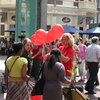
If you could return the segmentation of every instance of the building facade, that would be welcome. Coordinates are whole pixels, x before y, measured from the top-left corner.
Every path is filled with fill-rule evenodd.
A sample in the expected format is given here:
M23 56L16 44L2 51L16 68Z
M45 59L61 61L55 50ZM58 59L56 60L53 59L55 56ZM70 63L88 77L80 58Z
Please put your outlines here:
M97 1L95 0L48 0L47 9L47 30L49 30L52 26L56 24L60 24L64 26L65 25L69 25L82 30L86 30L87 28L87 24L89 24L91 20L98 11L97 10ZM12 38L13 38L14 34L13 33L5 32L4 31L11 28L15 27L15 9L16 11L15 6L16 0L0 0L0 37L6 37L7 39ZM23 7L25 7L23 4L22 15L22 19L21 23L23 24L27 23L24 21L26 20L25 17L25 8Z
M94 16L90 22L89 23L89 29L90 29L94 27L100 27L100 0L97 0L97 7L98 13L94 15Z
M6 32L8 33L4 32L7 28L8 29L13 28L15 25L15 1L17 0L0 0L0 37L3 37L9 39L9 38L13 38L13 33L10 33Z
M47 25L51 25L51 26L57 23L61 24L62 25L68 25L78 28L82 30L86 30L87 29L87 25L97 12L97 4L96 0L50 0L48 3L48 13L47 17L48 15L47 19L48 17L47 21Z

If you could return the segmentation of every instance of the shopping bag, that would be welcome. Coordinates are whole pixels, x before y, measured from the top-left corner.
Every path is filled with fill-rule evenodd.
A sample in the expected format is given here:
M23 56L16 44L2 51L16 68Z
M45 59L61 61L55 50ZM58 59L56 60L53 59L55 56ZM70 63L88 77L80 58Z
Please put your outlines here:
M63 93L64 97L68 100L72 100L72 97L71 88L63 87L65 88L61 88L63 89Z
M30 95L30 99L33 100L42 100L42 95L38 95L34 96Z
M69 100L89 100L89 99L84 93L80 92L77 88L69 87L64 87L63 89L63 93L66 99Z

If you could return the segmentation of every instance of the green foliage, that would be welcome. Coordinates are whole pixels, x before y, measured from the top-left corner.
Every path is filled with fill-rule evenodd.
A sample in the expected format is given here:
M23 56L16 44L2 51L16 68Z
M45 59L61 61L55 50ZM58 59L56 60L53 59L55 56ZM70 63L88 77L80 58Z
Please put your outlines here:
M78 63L79 59L76 59L76 66L75 64L72 68L72 70L66 70L71 73L72 73L72 77L76 77L77 73L77 71L76 71L79 66L78 67Z

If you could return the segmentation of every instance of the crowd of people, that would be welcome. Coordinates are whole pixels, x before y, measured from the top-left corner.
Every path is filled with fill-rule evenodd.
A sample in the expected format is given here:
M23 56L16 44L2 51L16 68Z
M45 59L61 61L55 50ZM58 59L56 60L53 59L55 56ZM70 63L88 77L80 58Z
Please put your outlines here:
M98 86L99 85L99 81L97 76L99 68L98 66L100 61L100 46L98 45L99 39L97 36L91 38L91 42L86 44L83 43L83 39L81 37L75 41L75 35L73 35L69 33L64 33L60 38L50 43L45 43L41 45L37 45L33 44L32 43L30 39L23 36L21 37L21 41L13 43L12 45L11 54L9 49L9 54L5 62L5 79L7 90L8 90L7 95L7 100L18 100L19 97L19 100L29 100L28 88L27 84L30 79L30 77L34 78L35 81L37 81L39 71L43 62L45 62L44 67L44 75L46 82L44 87L43 96L43 100L62 100L62 86L69 86L69 84L74 84L76 81L76 76L74 76L74 78L72 73L68 72L68 70L72 70L73 67L77 64L78 66L78 70L76 70L77 74L80 77L79 82L83 82L87 77L87 82L85 88L88 94L95 94L94 88L94 84L96 81ZM77 63L76 58L77 59L81 59L81 63ZM7 77L10 76L10 78Z
M8 53L9 48L13 47L12 46L13 41L11 37L9 41L8 42L7 38L3 38L1 39L0 40L0 55L7 55Z

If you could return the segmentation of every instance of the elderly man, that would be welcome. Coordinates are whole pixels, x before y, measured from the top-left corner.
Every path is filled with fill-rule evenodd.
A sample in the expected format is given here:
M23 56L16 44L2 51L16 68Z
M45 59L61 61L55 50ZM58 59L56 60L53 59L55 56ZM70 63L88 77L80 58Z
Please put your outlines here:
M88 67L90 75L85 87L85 90L88 91L88 94L96 94L96 92L94 92L94 82L96 79L98 71L98 65L100 61L100 46L98 45L99 39L98 37L94 36L94 38L93 36L91 40L92 44L91 45L87 47L86 52L86 66Z

